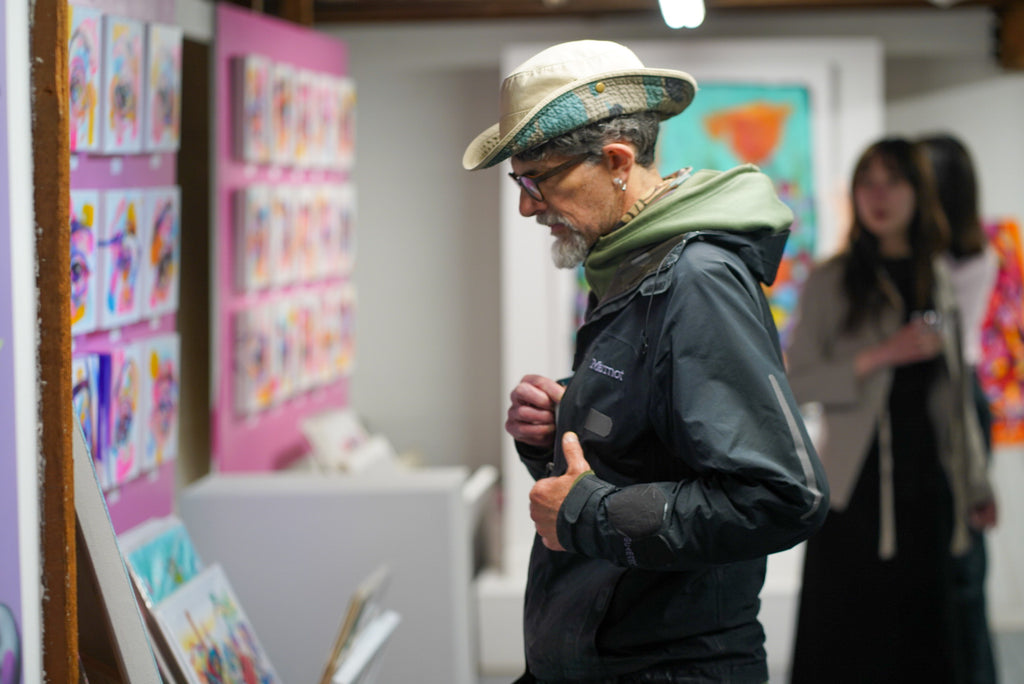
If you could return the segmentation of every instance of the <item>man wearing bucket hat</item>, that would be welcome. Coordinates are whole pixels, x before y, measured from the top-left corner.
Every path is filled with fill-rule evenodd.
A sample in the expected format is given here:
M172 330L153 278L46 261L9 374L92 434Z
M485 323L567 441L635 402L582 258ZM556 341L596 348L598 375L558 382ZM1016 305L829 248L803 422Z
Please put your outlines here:
M526 682L767 682L764 632L757 617L767 555L796 545L820 527L829 506L826 480L787 382L777 332L761 286L773 282L792 219L765 176L750 164L722 172L682 170L662 179L653 164L660 121L684 111L697 91L694 79L682 71L648 68L627 47L607 41L576 41L547 48L514 70L501 84L500 121L469 144L462 161L465 169L487 168L510 158L521 213L551 228L555 264L568 269L582 263L591 290L585 322L578 332L572 378L561 382L529 374L514 388L506 426L535 482L530 494L530 513L537 531L530 562L524 614Z

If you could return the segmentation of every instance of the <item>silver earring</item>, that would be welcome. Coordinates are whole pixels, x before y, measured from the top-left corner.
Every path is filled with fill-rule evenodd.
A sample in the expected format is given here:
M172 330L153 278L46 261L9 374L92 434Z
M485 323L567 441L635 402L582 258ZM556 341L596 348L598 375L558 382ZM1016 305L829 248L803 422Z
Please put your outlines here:
M624 180L620 178L616 177L617 178L613 178L613 182L619 190L624 192L626 189L626 184Z

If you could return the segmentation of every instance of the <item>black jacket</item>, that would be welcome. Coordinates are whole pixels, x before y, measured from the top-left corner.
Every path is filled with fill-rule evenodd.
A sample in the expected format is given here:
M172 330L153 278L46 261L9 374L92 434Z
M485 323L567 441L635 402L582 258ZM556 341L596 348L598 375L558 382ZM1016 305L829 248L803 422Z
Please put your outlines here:
M525 607L525 646L528 669L542 681L597 681L660 664L690 681L767 682L763 631L757 617L767 555L797 545L820 526L829 507L826 480L786 380L777 332L761 284L773 281L787 233L766 230L741 233L714 231L684 233L643 251L646 257L624 259L631 267L620 269L600 304L592 299L586 322L578 332L574 374L559 405L554 453L516 445L534 478L566 472L559 441L566 430L576 431L594 474L579 479L559 511L558 539L568 552L552 552L536 538L531 557Z

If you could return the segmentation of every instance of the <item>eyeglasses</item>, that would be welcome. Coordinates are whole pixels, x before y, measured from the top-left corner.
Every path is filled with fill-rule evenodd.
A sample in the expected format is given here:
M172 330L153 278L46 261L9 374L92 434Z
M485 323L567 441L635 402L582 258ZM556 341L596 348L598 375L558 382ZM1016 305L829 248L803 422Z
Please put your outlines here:
M578 155L571 158L567 161L550 169L547 171L535 176L527 175L518 175L514 173L509 173L509 175L519 186L524 191L533 199L539 202L545 201L543 195L539 187L539 183L556 175L564 172L580 164L592 155L588 153Z

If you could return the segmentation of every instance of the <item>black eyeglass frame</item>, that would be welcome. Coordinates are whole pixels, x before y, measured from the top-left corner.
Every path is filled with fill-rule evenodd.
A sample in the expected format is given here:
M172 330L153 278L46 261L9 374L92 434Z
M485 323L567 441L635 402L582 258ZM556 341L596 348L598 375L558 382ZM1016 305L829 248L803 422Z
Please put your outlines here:
M549 179L582 163L592 156L590 153L584 153L572 157L567 161L552 168L536 176L524 175L518 175L513 172L509 172L509 176L524 191L533 199L539 202L543 202L544 198L539 186L540 182Z

